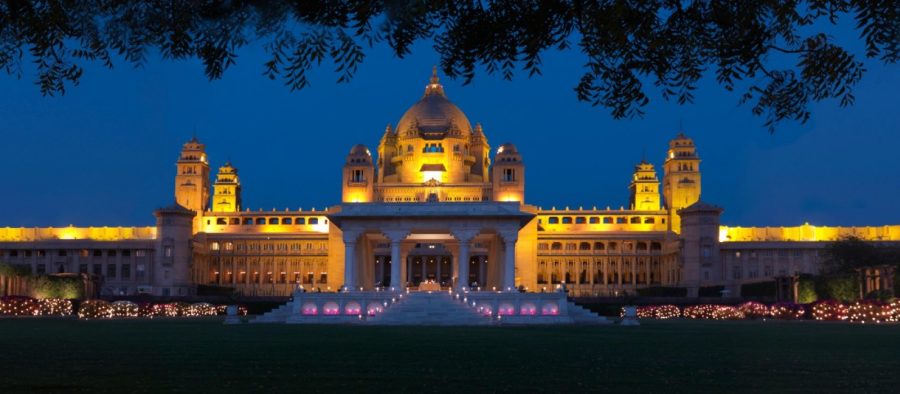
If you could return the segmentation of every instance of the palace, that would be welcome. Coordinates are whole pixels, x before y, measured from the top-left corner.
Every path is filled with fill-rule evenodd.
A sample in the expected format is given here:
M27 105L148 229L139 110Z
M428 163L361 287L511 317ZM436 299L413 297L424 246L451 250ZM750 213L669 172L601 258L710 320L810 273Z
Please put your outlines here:
M29 268L34 273L87 273L101 279L101 294L122 295L145 293L161 296L186 296L196 294L199 286L228 287L245 296L286 296L299 287L320 292L423 288L550 291L563 284L573 296L617 295L648 287L684 287L689 296L697 296L700 288L721 286L738 296L741 284L770 280L779 275L819 272L822 250L828 242L851 236L877 242L900 242L900 225L872 227L830 227L812 226L747 228L720 225L721 208L701 201L701 159L694 141L681 133L669 142L660 178L654 165L643 160L635 165L628 204L621 208L547 209L526 204L526 154L507 142L492 149L485 130L451 102L434 74L419 101L411 106L395 125L386 127L374 153L362 144L351 147L342 170L342 202L324 210L268 211L245 209L238 169L230 163L222 164L213 180L205 145L195 138L183 144L174 181L174 204L155 211L156 226L128 227L0 228L0 261Z

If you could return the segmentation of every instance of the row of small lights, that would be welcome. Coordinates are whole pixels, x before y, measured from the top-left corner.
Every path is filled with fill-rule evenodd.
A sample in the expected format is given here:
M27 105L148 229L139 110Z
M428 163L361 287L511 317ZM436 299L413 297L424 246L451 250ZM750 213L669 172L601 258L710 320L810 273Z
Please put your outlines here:
M639 318L663 319L676 318L681 316L693 319L708 319L715 320L757 318L772 318L786 320L795 320L802 319L806 310L802 304L781 303L770 306L756 302L746 302L737 306L733 306L710 304L697 305L685 307L682 312L677 305L654 305L637 307L636 313ZM870 301L858 301L851 304L846 304L832 299L812 304L811 310L812 318L818 321L846 321L863 324L870 323L887 323L900 321L900 299L890 303L882 303ZM620 316L625 316L625 308L621 309Z

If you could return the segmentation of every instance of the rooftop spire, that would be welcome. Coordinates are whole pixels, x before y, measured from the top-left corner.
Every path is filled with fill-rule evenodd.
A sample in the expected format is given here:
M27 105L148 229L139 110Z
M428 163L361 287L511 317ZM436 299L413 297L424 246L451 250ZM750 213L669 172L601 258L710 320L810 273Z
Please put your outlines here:
M443 90L443 86L439 83L439 79L437 73L437 66L433 66L432 71L432 75L430 79L429 83L426 87L425 92L425 97L432 95L438 95L446 97Z

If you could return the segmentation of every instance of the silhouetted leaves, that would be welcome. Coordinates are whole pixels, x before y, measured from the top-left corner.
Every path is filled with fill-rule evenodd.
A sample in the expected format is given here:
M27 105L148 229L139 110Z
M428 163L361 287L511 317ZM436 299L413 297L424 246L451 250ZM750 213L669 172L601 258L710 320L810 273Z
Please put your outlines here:
M470 83L479 69L511 80L518 69L539 76L546 51L576 49L584 55L584 72L575 88L577 99L608 109L615 118L641 116L655 89L662 98L683 104L692 102L699 80L709 73L726 90L739 92L740 102L750 104L753 113L763 117L770 131L784 119L807 121L811 102L835 98L844 106L853 104L853 89L864 73L863 63L818 30L837 23L840 18L853 18L866 49L865 56L890 64L897 62L900 31L900 1L880 0L768 0L646 1L590 0L401 1L331 0L314 1L64 0L0 0L0 66L7 74L22 77L24 65L33 64L37 84L44 95L63 94L68 85L76 85L82 74L81 61L95 61L112 68L114 55L136 66L142 66L152 50L166 59L199 58L209 79L219 79L237 60L236 51L248 44L260 42L270 57L263 65L263 76L282 80L292 91L309 86L308 71L327 62L332 64L338 82L350 81L365 58L366 48L385 42L399 58L407 55L418 40L433 40L444 73Z

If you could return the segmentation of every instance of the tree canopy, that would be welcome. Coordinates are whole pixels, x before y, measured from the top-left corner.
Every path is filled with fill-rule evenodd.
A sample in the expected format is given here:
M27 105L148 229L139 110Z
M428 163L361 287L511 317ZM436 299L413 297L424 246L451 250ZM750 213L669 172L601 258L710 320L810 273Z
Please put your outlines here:
M146 0L0 0L0 65L8 74L22 78L25 67L34 67L36 83L44 95L62 94L83 75L83 61L98 61L110 68L119 59L138 65L146 63L149 53L158 53L165 59L199 58L209 79L219 79L237 60L237 50L251 44L263 45L269 58L262 66L262 75L283 81L292 91L309 85L308 70L332 63L339 83L349 81L363 62L367 49L386 43L397 57L409 55L415 42L431 39L444 73L468 83L481 71L511 79L516 70L532 75L540 74L544 55L553 50L577 50L584 55L583 73L574 89L577 99L608 110L614 118L641 116L652 95L683 104L692 102L699 81L708 74L765 120L770 132L781 120L809 120L811 103L834 98L844 107L854 102L853 89L864 73L864 63L825 32L841 18L852 18L865 48L864 57L890 64L897 62L900 2L891 0L641 0L586 0L402 1L380 0L230 1Z
M827 273L851 273L858 269L871 268L881 266L895 266L900 267L900 245L894 244L878 244L851 237L830 243L824 251L824 265Z

